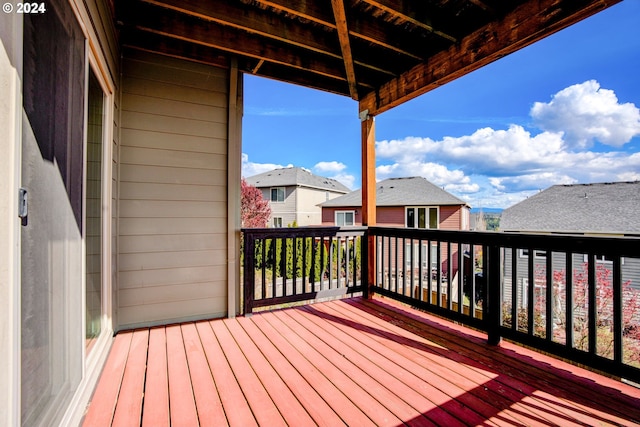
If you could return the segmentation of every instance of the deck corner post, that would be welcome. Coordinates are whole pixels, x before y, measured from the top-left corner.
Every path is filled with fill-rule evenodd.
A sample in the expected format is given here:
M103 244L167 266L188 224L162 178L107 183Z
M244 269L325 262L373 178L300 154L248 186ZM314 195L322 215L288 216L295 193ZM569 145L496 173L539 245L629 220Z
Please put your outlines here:
M369 231L368 227L376 225L376 190L375 167L375 122L374 117L365 110L360 112L361 128L362 186L362 225L368 228L364 235L365 239L363 246L366 256L364 257L363 272L366 276L366 289L363 296L370 299L373 295L373 287L375 283L376 272L375 259L375 242L374 237Z
M499 246L494 244L487 247L488 260L487 265L488 271L486 284L487 286L486 316L488 339L489 345L499 345L501 341L502 307L501 259Z

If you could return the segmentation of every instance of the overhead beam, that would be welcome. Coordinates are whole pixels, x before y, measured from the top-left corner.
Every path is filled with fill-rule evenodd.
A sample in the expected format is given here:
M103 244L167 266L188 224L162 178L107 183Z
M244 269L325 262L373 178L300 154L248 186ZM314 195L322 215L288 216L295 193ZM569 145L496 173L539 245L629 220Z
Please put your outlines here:
M286 20L279 18L282 25L272 25L273 15L263 10L248 7L239 2L228 3L224 1L215 3L207 2L184 2L184 0L140 0L137 7L133 1L129 7L133 10L130 14L135 17L152 15L154 10L166 10L178 14L204 21L204 22L193 21L195 26L201 26L206 22L210 22L237 30L242 31L280 43L286 44L318 54L325 55L342 61L343 57L340 44L336 42L335 37L329 32L320 31L310 32L307 27L293 20ZM352 59L352 63L375 72L397 77L397 73L385 66L385 62L380 60L375 56L370 56L360 61Z
M215 48L178 39L166 37L157 33L141 31L131 28L124 28L121 34L123 48L132 49L219 67L228 68L229 64L229 55L225 52ZM239 62L239 69L244 72L329 92L344 96L349 96L348 88L345 80L339 80L301 69L262 60L257 60L246 57ZM372 90L373 86L359 83L359 90L364 91Z
M276 42L270 42L256 35L225 26L208 24L198 19L179 14L153 13L142 7L139 11L145 11L149 13L141 13L136 17L134 29L140 31L217 49L223 52L275 63L289 67L310 72L346 82L341 58L328 57L320 54L316 55L299 47ZM131 40L129 44L135 44L135 40Z
M622 0L585 0L578 2L571 0L531 0L518 7L498 21L493 22L465 37L457 44L442 52L435 55L427 62L421 63L394 79L384 84L378 89L364 95L360 102L359 111L368 110L370 114L376 115L412 99L531 44L613 5Z
M345 69L347 81L351 98L358 101L358 93L355 72L347 24L345 8L343 0L331 0L332 8L334 13L337 31Z
M436 28L425 20L418 19L403 12L398 7L398 1L382 0L364 0L365 2L398 18L410 22L414 25L437 35L454 43L458 40L455 37ZM400 2L401 4L405 2Z
M395 36L389 32L387 27L381 25L375 20L365 20L365 17L357 17L350 23L349 32L350 36L372 43L413 59L423 59L420 55L399 46ZM259 4L273 8L304 20L308 20L331 29L337 29L332 12L319 7L321 3L302 0L254 0Z
M338 50L338 44L328 35L318 32L311 34L306 27L292 20L279 19L279 25L271 25L273 15L263 10L255 8L250 8L240 2L230 4L224 1L214 2L186 2L182 0L141 0L141 2L177 12L207 21L234 28L313 51L341 59Z
M494 8L486 4L486 2L482 0L468 0L472 3L485 11L495 15L496 12Z

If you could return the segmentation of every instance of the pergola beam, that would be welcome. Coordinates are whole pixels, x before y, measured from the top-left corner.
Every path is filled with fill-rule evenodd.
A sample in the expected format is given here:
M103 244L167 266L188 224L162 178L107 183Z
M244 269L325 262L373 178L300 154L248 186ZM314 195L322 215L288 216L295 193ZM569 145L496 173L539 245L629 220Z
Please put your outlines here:
M344 64L349 91L351 98L355 100L359 99L356 80L353 58L351 48L344 4L343 0L331 0L332 8L334 13L337 31Z
M420 63L398 77L384 84L380 88L365 95L360 102L359 111L368 110L371 115L379 114L488 64L573 24L622 0L586 0L579 2L571 0L541 0L533 2L529 2L515 9L499 20L479 29L446 50L432 56L428 62Z

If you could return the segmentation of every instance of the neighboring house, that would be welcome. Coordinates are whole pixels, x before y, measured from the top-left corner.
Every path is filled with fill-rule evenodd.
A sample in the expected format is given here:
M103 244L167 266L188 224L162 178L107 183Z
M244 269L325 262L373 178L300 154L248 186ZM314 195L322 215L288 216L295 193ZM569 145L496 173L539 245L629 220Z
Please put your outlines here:
M425 229L469 230L469 216L470 208L466 202L456 197L422 177L409 177L405 178L392 178L376 183L376 225ZM362 224L362 211L361 206L362 194L360 189L343 196L322 203L322 225L348 226Z
M640 181L634 182L623 182L565 185L555 185L503 211L500 226L502 232L522 232L556 234L566 233L590 236L640 236L640 216L638 212L640 205ZM540 277L545 268L548 252L534 248L517 248L516 276L519 308L526 306L530 278L528 264L531 249L534 254L534 270L533 275L537 291L541 292L544 280ZM640 288L640 259L622 259L622 281L631 280L633 287ZM505 298L511 298L512 280L511 263L507 262L505 273ZM552 254L552 267L554 271L566 271L566 261L564 255ZM574 271L581 272L587 260L587 254L573 254L572 267ZM612 260L596 255L597 265L611 270ZM510 259L512 249L505 249L505 258Z
M331 200L349 193L350 189L336 180L315 175L301 167L286 167L245 178L247 183L256 187L261 190L265 199L269 200L271 211L269 221L270 227L285 227L295 222L298 226L317 225L321 222L322 209L318 205L326 201Z
M378 182L376 186L376 225L383 227L399 227L421 229L461 230L469 230L469 219L470 207L466 202L456 197L422 177L407 177L405 178L391 178ZM322 203L322 224L340 226L362 225L361 190L356 190L344 196ZM423 259L423 268L426 268L427 253L427 243L423 242L421 258L417 246L413 250L408 242L403 258L408 266L412 265L410 253L414 254L414 266L418 264L418 259ZM437 243L431 241L431 269L437 272L436 248ZM443 275L447 275L446 249L443 249L440 269ZM458 271L457 250L452 252L452 275ZM392 259L389 264L394 268L396 260ZM395 249L395 243L392 243L392 253ZM385 257L384 253L378 255Z

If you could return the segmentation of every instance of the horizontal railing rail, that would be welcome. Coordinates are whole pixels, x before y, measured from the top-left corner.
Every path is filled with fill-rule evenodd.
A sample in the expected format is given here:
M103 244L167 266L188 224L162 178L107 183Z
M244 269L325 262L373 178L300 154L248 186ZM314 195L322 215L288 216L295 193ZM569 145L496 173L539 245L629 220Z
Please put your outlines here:
M427 230L381 227L297 227L299 228L243 229L244 259L244 311L248 314L259 308L319 299L372 292L387 296L486 332L491 344L506 338L616 376L640 383L640 237L597 237L573 235Z
M290 228L243 229L243 254L244 314L251 314L256 308L280 306L296 302L320 300L355 294L364 290L363 283L364 272L362 262L366 228L312 227L294 227Z

